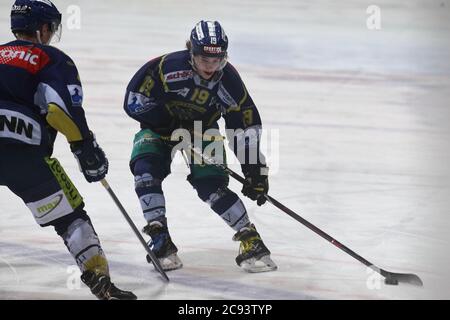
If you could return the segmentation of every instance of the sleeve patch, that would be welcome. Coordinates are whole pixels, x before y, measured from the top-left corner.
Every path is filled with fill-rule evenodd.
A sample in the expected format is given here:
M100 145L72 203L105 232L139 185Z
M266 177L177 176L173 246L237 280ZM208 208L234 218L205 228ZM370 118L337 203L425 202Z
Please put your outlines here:
M155 103L151 103L151 99L141 94L133 92L130 92L129 97L128 95L127 107L130 113L133 114L140 114L145 112L149 110L155 106Z
M83 94L82 87L78 85L67 85L68 91L69 91L73 107L74 106L82 106L83 96Z

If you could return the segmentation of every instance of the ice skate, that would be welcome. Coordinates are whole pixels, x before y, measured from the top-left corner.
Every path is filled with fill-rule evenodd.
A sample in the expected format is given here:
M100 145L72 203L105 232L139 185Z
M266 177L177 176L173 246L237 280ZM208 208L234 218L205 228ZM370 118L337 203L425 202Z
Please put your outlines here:
M169 271L178 269L182 267L183 265L180 259L177 254L178 250L174 243L173 243L167 228L167 226L163 226L161 222L157 221L153 221L144 227L142 231L151 237L151 239L148 243L149 247L158 259L164 271ZM147 260L150 264L151 260L150 257L147 255Z
M89 287L91 291L98 299L103 300L136 300L137 298L133 293L129 291L125 291L118 288L112 283L109 276L102 274L98 274L92 271L85 271L81 276L81 280Z
M254 225L252 224L243 228L233 236L233 241L241 241L239 252L239 254L236 258L236 263L247 272L254 273L272 271L276 270L277 266L270 257L270 252L263 242Z

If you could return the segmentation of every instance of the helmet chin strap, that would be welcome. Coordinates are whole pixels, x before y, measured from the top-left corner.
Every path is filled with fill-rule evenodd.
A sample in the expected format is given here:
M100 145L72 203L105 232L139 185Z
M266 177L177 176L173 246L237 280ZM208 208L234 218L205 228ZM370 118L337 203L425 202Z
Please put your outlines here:
M36 37L38 41L39 44L43 44L41 39L41 35L39 30L36 30Z
M54 34L52 33L48 41L45 43L42 42L41 34L39 30L36 30L36 37L38 41L38 43L44 45L48 45L50 44Z

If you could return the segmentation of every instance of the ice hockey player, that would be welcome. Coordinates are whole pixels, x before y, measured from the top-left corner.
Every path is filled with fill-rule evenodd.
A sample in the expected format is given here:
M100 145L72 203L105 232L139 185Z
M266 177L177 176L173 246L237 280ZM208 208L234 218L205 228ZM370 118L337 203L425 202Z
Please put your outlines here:
M186 44L187 49L163 55L148 62L136 73L128 85L124 103L124 109L128 115L139 122L141 130L135 135L130 167L135 179L135 190L139 199L147 224L142 231L150 236L149 245L165 270L174 270L182 267L182 263L177 254L178 250L169 234L166 213L165 199L162 188L162 182L170 173L171 155L174 145L170 135L177 129L183 128L195 135L200 134L204 149L213 141L222 143L221 151L216 153L216 158L225 159L225 151L220 133L209 137L206 133L211 129L218 128L218 120L223 116L227 129L242 129L232 138L234 153L244 151L245 156L240 158L242 169L247 181L241 192L261 205L266 201L265 195L268 191L268 171L264 157L259 150L259 136L261 129L261 121L257 108L248 93L237 71L227 60L228 38L218 21L202 21L195 25ZM229 177L224 171L214 166L191 161L188 181L195 189L200 199L207 203L230 227L236 231L233 240L240 241L240 250L235 262L247 272L259 272L276 270L277 266L270 258L270 252L265 245L255 227L250 221L243 203L237 195L228 188ZM258 156L255 162L246 161L247 155L256 153ZM202 131L197 130L199 123Z
M108 161L88 127L82 106L82 89L77 69L72 59L57 49L49 45L52 39L59 39L61 28L61 14L49 0L16 0L12 8L11 15L11 29L17 40L0 46L0 185L4 185L21 198L31 211L37 223L43 227L53 226L81 270L81 279L98 299L136 299L135 295L131 292L121 290L112 283L109 274L108 263L90 219L84 209L83 199L56 158L51 157L57 132L64 134L87 182L94 182L104 178L108 170Z

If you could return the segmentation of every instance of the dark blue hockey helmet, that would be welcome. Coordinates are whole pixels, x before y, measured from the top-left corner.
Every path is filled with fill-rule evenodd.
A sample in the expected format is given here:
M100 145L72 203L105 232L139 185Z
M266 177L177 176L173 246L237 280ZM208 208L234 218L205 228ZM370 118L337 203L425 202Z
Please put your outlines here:
M24 32L33 34L45 24L49 25L51 32L56 33L62 29L60 29L62 16L54 4L48 0L16 0L11 9L11 29L14 34L18 32Z
M191 33L190 39L191 47L191 53L194 55L201 55L211 57L219 57L223 58L227 56L228 40L224 30L221 26L218 21L206 21L202 20L196 24Z

